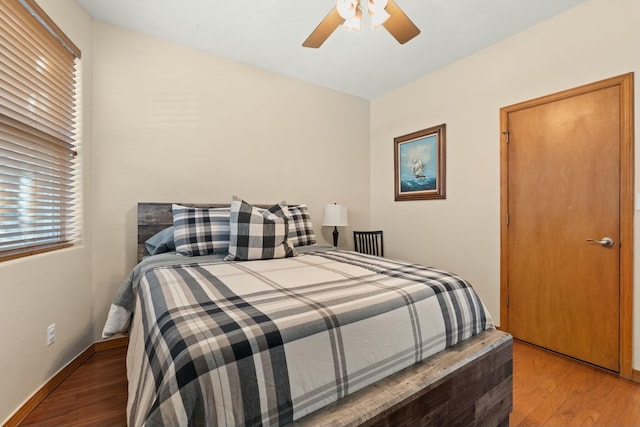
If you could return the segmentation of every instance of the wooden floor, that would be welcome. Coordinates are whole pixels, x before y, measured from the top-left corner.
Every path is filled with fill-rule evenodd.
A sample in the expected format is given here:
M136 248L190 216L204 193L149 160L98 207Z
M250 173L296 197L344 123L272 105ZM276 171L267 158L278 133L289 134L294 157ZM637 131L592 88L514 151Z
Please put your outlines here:
M520 342L514 342L514 408L510 420L510 426L640 426L640 385L620 378L615 375ZM21 426L125 426L126 397L125 348L117 348L94 354L25 419Z
M59 386L38 406L30 413L20 425L29 426L126 426L127 383L125 361L126 347L119 347L95 353Z
M514 342L514 380L513 411L510 418L510 426L640 426L640 384L625 380L611 373L571 359L519 342Z

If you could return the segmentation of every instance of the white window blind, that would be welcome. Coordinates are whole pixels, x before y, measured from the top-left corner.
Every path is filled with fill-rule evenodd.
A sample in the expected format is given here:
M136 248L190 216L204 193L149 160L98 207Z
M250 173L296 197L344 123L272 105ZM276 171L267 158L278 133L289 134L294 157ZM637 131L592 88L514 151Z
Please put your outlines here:
M0 260L8 259L70 246L76 236L75 213L75 178L76 158L75 135L75 105L76 61L80 56L80 52L33 0L0 0Z

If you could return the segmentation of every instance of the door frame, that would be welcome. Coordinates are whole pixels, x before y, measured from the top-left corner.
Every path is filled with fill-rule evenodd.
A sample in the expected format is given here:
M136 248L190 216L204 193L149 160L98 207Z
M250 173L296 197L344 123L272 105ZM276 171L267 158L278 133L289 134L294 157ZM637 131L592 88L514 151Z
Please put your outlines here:
M560 100L581 94L611 87L619 87L620 93L620 241L620 291L619 314L619 358L620 376L629 379L633 377L632 357L633 337L633 271L634 167L634 73L628 73L622 75L508 106L500 109L500 155L501 159L500 188L500 218L501 228L500 245L500 323L502 329L508 332L508 298L509 292L508 261L508 240L509 236L508 219L508 185L509 181L508 146L509 141L508 126L509 113Z

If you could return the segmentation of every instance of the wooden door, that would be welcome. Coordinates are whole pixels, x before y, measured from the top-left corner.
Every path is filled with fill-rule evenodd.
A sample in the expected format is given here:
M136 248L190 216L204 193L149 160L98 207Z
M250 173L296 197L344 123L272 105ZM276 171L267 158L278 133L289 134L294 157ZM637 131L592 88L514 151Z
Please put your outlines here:
M631 325L621 327L621 241L631 244L631 235L625 222L630 198L627 170L622 158L629 155L627 144L620 141L629 137L623 125L627 108L624 104L627 97L619 84L600 84L587 86L503 109L502 124L504 130L502 200L505 217L502 246L503 314L501 321L514 337L617 372L621 370L621 331L627 332Z

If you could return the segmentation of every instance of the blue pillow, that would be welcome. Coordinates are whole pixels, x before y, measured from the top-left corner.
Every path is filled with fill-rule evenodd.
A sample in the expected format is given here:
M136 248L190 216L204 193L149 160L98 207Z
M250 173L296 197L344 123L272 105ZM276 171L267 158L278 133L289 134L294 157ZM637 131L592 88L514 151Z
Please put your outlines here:
M167 252L175 251L174 232L173 225L162 230L144 242L147 250L150 255L154 255Z

